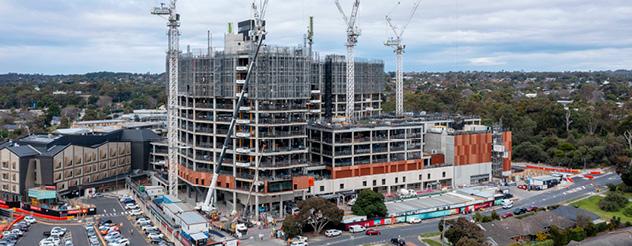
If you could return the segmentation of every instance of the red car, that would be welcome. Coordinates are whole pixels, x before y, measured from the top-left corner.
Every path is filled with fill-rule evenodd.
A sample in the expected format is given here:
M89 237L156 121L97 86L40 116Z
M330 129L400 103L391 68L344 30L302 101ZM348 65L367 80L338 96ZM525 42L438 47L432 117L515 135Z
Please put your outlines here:
M381 231L380 231L376 229L369 229L365 231L365 234L368 235L381 235Z
M518 185L517 187L518 189L527 190L527 185Z
M528 213L529 212L533 212L538 210L538 207L536 206L531 206L527 208Z
M513 217L513 213L512 212L508 212L504 214L500 217L502 218L506 218Z

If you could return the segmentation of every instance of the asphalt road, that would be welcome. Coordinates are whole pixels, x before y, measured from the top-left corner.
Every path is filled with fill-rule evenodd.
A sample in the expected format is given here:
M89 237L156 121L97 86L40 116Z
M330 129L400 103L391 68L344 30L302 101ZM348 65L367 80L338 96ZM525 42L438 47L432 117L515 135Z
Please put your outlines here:
M122 224L121 230L121 234L130 241L130 245L148 245L148 243L145 239L144 234L134 227L128 218L126 211L119 202L117 198L103 197L98 197L100 198L95 198L84 200L84 202L89 203L96 205L97 209L97 215L101 220L105 220L110 219L113 223L118 224ZM133 229L134 231L133 235L130 233ZM78 244L81 245L86 245L84 244Z
M346 232L341 236L334 238L317 239L310 241L310 245L359 245L384 242L389 243L391 238L399 236L403 238L410 244L418 245L422 244L417 239L418 234L437 231L439 219L434 219L425 221L419 224L410 225L406 224L399 224L376 228L381 231L381 235L375 236L367 236L363 234L350 234ZM577 199L590 193L595 191L595 186L604 186L609 183L617 183L621 182L620 177L613 173L599 176L592 180L577 179L574 183L567 188L558 190L550 190L534 196L519 200L514 203L514 208L534 205L539 207L543 207L562 203L566 201ZM505 211L511 211L500 209L499 214Z

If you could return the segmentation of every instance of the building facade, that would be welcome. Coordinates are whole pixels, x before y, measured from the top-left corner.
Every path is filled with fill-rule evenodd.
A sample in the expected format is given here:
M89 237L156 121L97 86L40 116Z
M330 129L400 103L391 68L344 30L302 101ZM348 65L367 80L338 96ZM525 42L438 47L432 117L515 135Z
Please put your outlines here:
M134 169L143 169L143 167L148 166L150 149L146 145L157 136L147 129L140 129L136 130L127 129L101 133L86 133L79 135L32 135L0 145L0 178L3 184L0 188L0 199L7 201L19 201L26 199L27 189L43 186L55 186L58 192L63 195L90 187L109 179L116 177L122 177Z

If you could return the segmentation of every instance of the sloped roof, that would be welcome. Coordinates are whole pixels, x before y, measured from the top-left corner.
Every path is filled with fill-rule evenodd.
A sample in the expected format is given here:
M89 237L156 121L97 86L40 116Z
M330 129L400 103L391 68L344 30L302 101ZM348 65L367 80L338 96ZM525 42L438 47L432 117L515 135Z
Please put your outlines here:
M121 140L126 141L140 142L147 141L154 141L162 139L162 137L161 137L149 129L124 129L122 133Z
M26 145L22 146L11 146L6 148L15 154L20 157L24 157L36 155L41 154L38 151L29 145Z
M572 206L562 206L552 211L555 214L566 218L575 222L577 221L577 217L582 216L589 218L592 221L599 219L601 217L593 213L583 209L574 207Z
M547 230L551 225L555 225L561 228L567 228L572 226L576 223L574 221L556 214L552 211L546 211L544 212L539 212L533 215L520 219L514 218L510 218L499 221L494 221L481 224L485 231L486 237L491 237L499 245L508 245L514 242L512 238L520 236L534 235L539 232Z

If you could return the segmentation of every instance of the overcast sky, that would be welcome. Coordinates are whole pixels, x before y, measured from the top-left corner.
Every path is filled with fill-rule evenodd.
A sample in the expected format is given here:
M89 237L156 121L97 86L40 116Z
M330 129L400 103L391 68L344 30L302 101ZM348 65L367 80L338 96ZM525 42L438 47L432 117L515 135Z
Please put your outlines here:
M428 0L423 2L404 35L406 50L404 65L406 71L512 70L541 71L632 69L632 0ZM163 72L166 43L166 20L149 14L149 9L162 1L154 0L0 0L0 73L12 72L53 74L104 71L137 72ZM308 16L315 17L315 50L323 54L344 52L345 28L333 0L270 0L266 16L268 34L266 42L275 45L302 45ZM249 0L179 0L177 9L181 15L181 50L190 44L192 48L205 48L207 29L212 31L214 46L221 48L227 22L236 22L251 16ZM392 34L383 17L390 12L396 25L402 25L409 15L414 1L361 0L357 23L362 31L356 50L357 57L385 60L387 72L394 69L392 49L382 44ZM348 13L353 0L340 0Z

